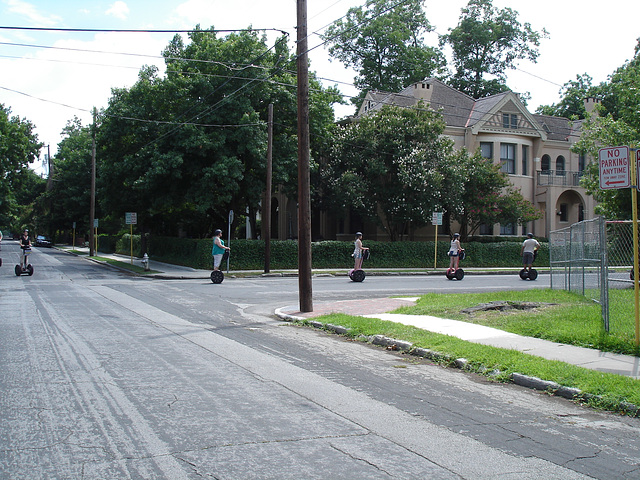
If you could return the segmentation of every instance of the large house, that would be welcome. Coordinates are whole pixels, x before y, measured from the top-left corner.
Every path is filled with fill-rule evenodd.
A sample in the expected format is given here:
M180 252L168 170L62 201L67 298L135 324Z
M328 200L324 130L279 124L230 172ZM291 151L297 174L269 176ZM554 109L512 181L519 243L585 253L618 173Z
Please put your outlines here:
M545 237L552 231L585 219L593 218L595 202L578 183L587 162L586 158L571 151L571 147L579 139L581 122L567 119L530 113L516 93L506 92L477 100L435 79L427 79L411 85L398 93L374 91L368 92L354 120L388 105L411 107L421 102L443 115L446 125L444 133L454 141L456 148L465 148L471 152L480 151L483 156L501 164L510 181L538 209L544 213L543 218L527 225L483 225L479 235L521 235L532 231L537 237ZM345 220L336 221L329 215L320 212L312 218L313 238L351 240L354 231L363 230L369 240L383 240L387 238L383 232L348 215ZM413 238L417 240L433 239L435 228L429 227L416 232ZM278 238L289 237L283 230L285 218L279 218L280 228L273 226L272 231L279 231ZM295 207L287 216L291 228L295 222ZM593 109L594 100L586 104L588 112Z
M441 112L446 123L445 134L455 142L455 146L473 152L479 150L484 157L491 158L502 165L502 170L508 175L511 182L538 209L544 212L544 217L530 225L485 225L479 234L494 235L518 235L531 231L538 236L546 236L549 232L593 216L595 202L580 185L579 181L587 162L586 158L571 151L572 145L579 139L581 122L573 122L566 118L533 114L529 112L516 93L507 92L476 100L435 79L428 79L413 84L398 93L371 92L367 94L357 115L361 116L387 105L412 106L421 101L432 108ZM593 109L594 102L591 98L586 105L589 110Z

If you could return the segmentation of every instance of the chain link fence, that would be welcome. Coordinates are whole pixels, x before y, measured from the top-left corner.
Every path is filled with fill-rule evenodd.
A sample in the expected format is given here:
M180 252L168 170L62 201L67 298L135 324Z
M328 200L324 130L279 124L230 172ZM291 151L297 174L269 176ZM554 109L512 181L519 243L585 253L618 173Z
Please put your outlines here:
M609 332L609 288L628 288L633 286L633 225L631 221L605 221L602 217L577 223L564 229L553 231L549 237L551 284L551 288L562 289L579 293L601 304L605 330Z
M608 275L611 288L622 288L634 285L632 279L633 257L633 225L632 221L607 221L606 224Z
M607 258L606 223L602 217L577 223L569 227L551 232L549 237L551 288L556 289L562 289L578 293L599 303L602 309L602 314L605 330L609 329L608 277Z

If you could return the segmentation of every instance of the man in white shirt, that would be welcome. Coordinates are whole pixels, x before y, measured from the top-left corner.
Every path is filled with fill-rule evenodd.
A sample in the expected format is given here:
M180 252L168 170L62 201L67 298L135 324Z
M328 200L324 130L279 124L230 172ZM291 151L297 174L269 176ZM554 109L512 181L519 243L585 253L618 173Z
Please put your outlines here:
M534 256L536 251L540 248L539 242L533 238L533 234L528 232L527 237L528 237L523 243L521 250L521 254L523 258L524 271L530 271L534 260Z

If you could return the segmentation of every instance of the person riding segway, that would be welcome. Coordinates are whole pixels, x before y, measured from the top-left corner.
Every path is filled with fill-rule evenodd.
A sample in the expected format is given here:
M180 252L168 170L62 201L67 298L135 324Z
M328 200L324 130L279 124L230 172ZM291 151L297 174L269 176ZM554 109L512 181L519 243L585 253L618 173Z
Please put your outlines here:
M31 242L29 237L29 233L27 229L25 229L21 238L20 239L21 254L20 259L20 264L15 266L15 272L16 276L20 276L23 274L33 275L34 270L32 265L28 261L28 257L31 252Z
M212 253L214 270L211 274L211 281L215 284L220 284L224 279L224 273L220 269L221 263L229 258L230 247L225 246L222 238L222 230L216 229L214 233Z
M459 233L455 233L451 242L450 250L449 250L448 254L450 258L450 265L446 272L446 277L450 280L456 279L461 281L464 277L464 270L461 268L459 268L459 261L465 259L465 252L462 248L459 239L460 236Z
M520 278L523 280L536 280L538 273L536 269L532 268L532 265L535 260L540 245L538 241L534 239L532 233L528 233L527 238L523 243L521 250L522 259L524 268L519 273Z
M355 282L361 282L365 280L366 275L364 271L361 267L364 260L368 259L370 254L369 248L362 246L362 233L357 231L356 235L356 239L354 243L354 251L352 255L354 258L354 268L348 272L350 279Z

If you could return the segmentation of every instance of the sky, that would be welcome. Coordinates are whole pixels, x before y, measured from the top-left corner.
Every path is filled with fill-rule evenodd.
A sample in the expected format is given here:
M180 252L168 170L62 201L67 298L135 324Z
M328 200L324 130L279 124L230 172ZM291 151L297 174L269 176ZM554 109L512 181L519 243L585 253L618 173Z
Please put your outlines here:
M127 88L135 83L139 69L144 65L156 65L164 72L161 55L174 33L124 33L40 31L0 28L0 103L11 109L12 114L33 123L39 140L45 144L41 156L43 160L48 145L53 156L61 139L61 132L69 120L78 117L84 125L91 124L91 109L107 107L112 88ZM588 73L597 85L632 57L640 32L640 3L621 0L572 2L553 0L524 1L493 0L496 8L509 7L518 12L520 23L529 22L534 30L547 29L550 38L542 40L538 62L521 61L517 70L508 72L507 83L514 92L530 94L529 109L558 102L560 87L578 75ZM187 30L200 23L202 28L241 29L250 26L257 29L275 29L290 32L290 51L294 51L297 0L0 0L0 27L36 27L78 29ZM333 21L344 16L351 7L364 5L366 0L308 0L308 24L311 70L316 72L326 86L336 85L348 97L359 93L351 85L356 74L336 60L331 60L318 35ZM425 0L425 14L436 31L426 37L430 45L437 46L437 34L443 34L457 25L461 10L468 0ZM336 106L336 119L355 113L354 106ZM275 32L268 37L275 40Z

